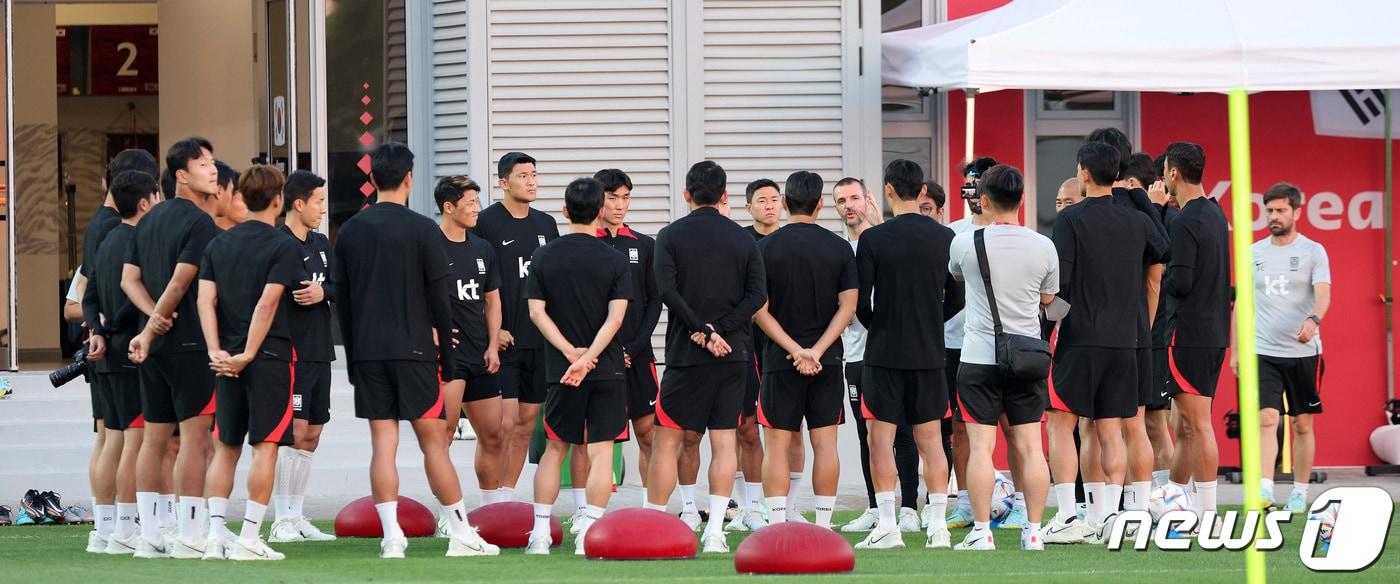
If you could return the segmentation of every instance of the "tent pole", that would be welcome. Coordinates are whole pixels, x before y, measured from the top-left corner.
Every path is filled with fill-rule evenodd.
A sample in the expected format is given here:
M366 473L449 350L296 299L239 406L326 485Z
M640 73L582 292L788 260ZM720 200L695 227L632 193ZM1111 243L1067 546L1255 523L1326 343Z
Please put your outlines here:
M975 111L977 89L965 89L966 100L965 131L965 151L963 161L963 165L970 164L974 159ZM970 201L963 199L963 217L971 217L971 212Z
M1387 89L1384 112L1385 195L1383 199L1384 204L1385 252L1385 273L1386 279L1385 304L1386 355L1387 375L1386 380L1388 401L1396 399L1395 384L1394 336L1393 325L1393 276L1394 272L1393 227L1392 213L1394 192L1392 119L1391 98L1391 90Z
M1236 88L1229 93L1229 119L1232 190L1231 194L1236 298L1234 313L1237 333L1238 367L1238 401L1240 413L1240 436L1245 509L1263 509L1260 495L1261 465L1260 456L1258 374L1254 298L1255 290L1252 253L1253 213L1248 95L1244 88ZM1263 584L1266 580L1264 555L1252 544L1246 551L1246 583Z

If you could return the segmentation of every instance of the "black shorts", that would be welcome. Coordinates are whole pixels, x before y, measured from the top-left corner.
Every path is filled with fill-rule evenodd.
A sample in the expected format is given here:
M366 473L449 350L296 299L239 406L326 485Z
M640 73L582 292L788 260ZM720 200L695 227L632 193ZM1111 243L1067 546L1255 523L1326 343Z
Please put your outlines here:
M756 416L763 378L755 353L746 369L745 388L742 406L742 417L748 418Z
M311 362L293 361L293 412L295 419L305 420L311 425L324 425L330 420L330 413L331 364L327 362Z
M545 401L549 383L545 377L544 349L520 349L512 348L501 355L501 365L498 371L496 380L501 396L506 399L517 399L522 403L540 404Z
M959 374L959 370L961 358L961 349L945 349L945 376L947 380L948 398L951 413L949 417L953 420L961 421L960 406L958 399L958 393L957 378Z
M140 384L138 374L133 370L129 372L95 374L100 381L103 392L102 398L104 409L102 419L105 428L113 430L122 431L132 428L144 428L140 397Z
M769 372L764 375L757 412L757 422L765 427L794 432L801 431L804 419L809 429L813 429L836 425L844 422L844 409L842 405L843 389L843 377L841 368L833 363L814 376L803 375L794 370Z
M728 430L736 428L740 418L747 372L754 366L750 361L739 361L685 367L668 366L661 380L659 395L655 407L658 423L666 427L704 433L707 429Z
M1130 418L1136 415L1138 404L1139 377L1137 371L1137 349L1072 346L1059 346L1054 353L1052 368L1048 386L1049 409L1069 412L1089 419Z
M215 414L215 377L205 352L182 352L151 355L138 369L140 378L142 410L146 423L176 423L198 416Z
M353 364L354 370L351 381L354 386L356 417L367 419L410 420L428 418L445 419L443 396L437 375L438 364L432 361L389 360L385 361L362 361Z
M1323 412L1320 395L1322 378L1325 371L1325 363L1321 355L1299 358L1282 358L1260 355L1258 359L1259 398L1260 408L1272 408L1292 417L1301 414L1319 414Z
M248 445L268 442L284 445L293 445L293 385L294 365L289 362L260 359L255 359L235 378L217 377L217 408L215 414L214 437L225 444L237 446L243 444L246 437Z
M889 423L915 425L951 417L951 410L949 406L946 373L940 369L919 369L907 370L886 368L865 364L862 373L862 417L868 420L876 420Z
M649 357L643 362L634 360L632 366L626 369L627 401L628 418L634 420L654 414L659 392L659 387L654 358Z
M102 374L91 372L92 364L89 362L89 371L84 375L85 379L88 383L90 392L90 401L93 420L104 420L108 410L104 401L104 397L106 392L103 386L103 381Z
M1168 395L1173 396L1183 393L1213 398L1215 393L1225 355L1225 348L1169 347L1168 352L1168 364L1170 375L1167 387Z
M474 363L460 357L462 353L458 352L454 357L454 370L458 379L466 382L463 398L464 403L499 397L501 397L501 390L499 372L495 374L489 373L484 363Z
M1138 379L1137 391L1138 399L1137 405L1141 407L1151 405L1156 395L1161 390L1157 390L1153 382L1152 348L1138 348L1135 355L1136 359L1136 371Z
M1167 389L1170 376L1168 364L1167 350L1164 346L1152 349L1152 390L1150 394L1151 399L1146 406L1147 411L1160 411L1170 409L1171 404L1170 395Z
M627 439L627 390L624 382L616 381L585 382L578 387L555 384L550 386L543 407L543 426L548 439L573 444L578 444L622 440Z
M1011 426L1040 422L1048 405L1046 380L1027 381L1005 378L996 365L989 365L961 363L958 367L958 375L960 415L963 422L997 426L1003 413Z

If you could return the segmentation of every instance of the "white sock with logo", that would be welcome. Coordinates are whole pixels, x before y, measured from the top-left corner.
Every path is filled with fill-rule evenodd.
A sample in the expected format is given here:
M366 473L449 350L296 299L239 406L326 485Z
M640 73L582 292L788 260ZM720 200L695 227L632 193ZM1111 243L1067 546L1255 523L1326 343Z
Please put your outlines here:
M454 537L466 533L471 527L467 517L463 499L451 504L444 504L440 503L441 512L442 516L446 517L451 531Z
M682 513L698 513L695 497L695 484L688 485L679 485L683 506Z
M533 504L534 510L534 521L532 529L530 533L530 539L551 539L551 531L552 505L547 503L537 503Z
M789 478L790 482L787 496L790 498L796 498L800 492L800 486L804 477L804 473L800 472L789 472Z
M876 529L882 530L897 529L897 511L895 494L893 491L875 492L877 505L879 512L879 522Z
M115 523L113 531L113 535L119 539L128 539L135 533L136 525L136 517L138 513L137 503L124 503L118 502L116 505Z
M260 539L260 531L261 525L266 513L266 505L249 500L246 504L245 516L241 529L239 540L245 547L251 547L256 545Z
M158 546L162 544L159 506L161 506L160 495L154 492L137 492L139 522L141 527L141 534L147 542Z
M787 496L775 496L765 498L766 505L769 511L769 525L785 522L787 513Z
M160 494L159 519L161 528L173 528L177 526L176 513L175 509L177 498L176 494Z
M1063 522L1076 517L1077 504L1075 494L1075 483L1060 483L1053 486L1057 504L1056 518Z
M763 486L761 482L747 482L745 486L747 502L747 511L761 511L761 507L763 498Z
M1119 512L1124 491L1124 487L1120 484L1105 484L1104 508L1100 517L1101 521L1105 520L1111 515Z
M734 485L734 495L732 498L738 502L741 513L749 510L747 494L748 494L746 477L744 471L737 471Z
M199 497L180 496L179 501L179 528L180 538L187 543L201 541L204 526L199 523L200 511L205 505L205 498Z
M116 510L114 505L94 505L94 528L100 537L104 539L111 537L114 527Z
M222 537L226 528L228 499L219 497L212 497L207 500L209 517L209 530L211 535L216 535Z
M1101 482L1086 482L1083 486L1088 506L1088 512L1086 517L1093 525L1101 522L1105 513L1105 483Z
M1013 502L1013 511L1018 511L1025 515L1026 509L1025 497L1023 492L1018 491L1014 493Z
M1129 510L1147 510L1152 486L1151 481L1138 481L1132 483L1130 487L1131 497L1129 497L1129 502L1125 504L1125 508Z
M582 515L588 504L587 501L586 488L579 488L575 487L570 489L572 493L575 504L577 514Z
M836 496L826 496L818 495L815 497L816 503L816 522L818 526L830 528L831 524Z

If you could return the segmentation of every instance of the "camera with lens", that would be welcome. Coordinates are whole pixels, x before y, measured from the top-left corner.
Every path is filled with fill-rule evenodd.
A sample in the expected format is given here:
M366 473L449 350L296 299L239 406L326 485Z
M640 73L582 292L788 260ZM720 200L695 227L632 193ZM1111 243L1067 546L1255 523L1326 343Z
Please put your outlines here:
M74 353L72 362L50 373L48 377L53 387L57 388L70 382L74 379L85 374L89 367L87 346L84 346Z
M980 194L979 190L980 174L976 168L968 168L965 181L961 188L960 195L972 211L974 213L980 213Z

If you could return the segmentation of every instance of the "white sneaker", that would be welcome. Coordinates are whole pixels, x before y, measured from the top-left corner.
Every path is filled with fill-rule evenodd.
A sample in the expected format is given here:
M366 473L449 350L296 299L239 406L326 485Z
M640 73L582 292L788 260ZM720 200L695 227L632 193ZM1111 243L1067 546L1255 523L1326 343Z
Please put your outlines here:
M1042 532L1044 543L1053 544L1077 544L1084 543L1089 531L1085 521L1073 516L1067 519L1062 519L1057 515Z
M1039 534L1031 535L1029 531L1023 528L1021 540L1021 549L1024 551L1044 551L1044 541L1043 536Z
M934 525L927 530L926 535L926 548L951 548L951 535L947 528L940 525Z
M227 559L227 542L231 540L216 534L210 536L205 542L203 560L223 560Z
M796 523L811 523L801 512L801 511L794 508L789 508L786 513L786 521Z
M86 553L105 554L108 545L107 538L104 538L95 530L89 532L88 541L86 549Z
M298 517L295 521L296 530L301 536L303 541L334 541L338 538L335 535L322 532L313 524L303 517Z
M680 519L693 531L698 531L700 528L702 523L702 519L697 511L689 511L680 514Z
M924 529L921 525L921 519L918 512L911 508L906 507L902 507L899 512L898 524L901 531L908 533L916 533Z
M297 528L295 520L291 518L283 518L275 521L269 532L268 542L277 543L285 543L302 542L304 539Z
M920 513L920 529L927 529L931 523L933 518L933 511L934 509L932 505L926 503L921 512Z
M569 533L575 535L579 535L585 515L582 510L577 510L568 520L569 526Z
M1118 517L1118 512L1114 512L1108 516L1100 523L1089 525L1090 533L1085 536L1085 544L1102 545L1107 543L1113 525L1116 521Z
M883 549L904 548L905 545L902 539L902 533L897 526L886 529L882 529L877 525L864 540L853 546L857 549Z
M464 533L455 534L450 538L448 549L445 555L451 557L495 556L500 554L499 547L491 544L483 540L475 528L467 528Z
M980 531L974 530L967 534L964 540L953 548L958 551L992 551L996 550L993 533L989 530Z
M871 530L878 524L879 514L877 509L868 508L864 513L841 527L841 531L849 533L860 532L867 532Z
M110 555L131 555L135 553L140 537L139 533L134 533L126 539L122 539L114 535L107 539L107 546L103 552Z
M252 545L246 544L239 538L232 541L227 550L227 559L237 561L270 561L281 560L285 558L284 554L272 550L263 540L259 539Z
M585 537L588 529L582 529L575 539L575 555L580 556L586 556L585 547Z
M751 510L741 516L744 529L740 529L737 531L756 531L768 525L767 521L764 518L762 513L756 510Z
M188 543L182 540L178 540L170 548L169 557L176 559L202 559L204 555L205 551L202 547Z
M452 535L450 527L445 516L440 516L437 521L437 525L435 533L435 538L450 538Z
M549 555L552 542L550 537L539 538L533 537L529 539L524 555Z
M729 553L730 550L724 533L720 532L712 535L708 535L702 538L703 549L703 553Z
M393 537L386 537L382 539L380 545L381 549L380 554L380 559L403 559L408 545L407 539L401 535Z
M168 558L168 547L163 540L158 544L153 544L144 538L138 535L136 549L133 555L137 558L150 559Z
M748 512L746 511L742 511L733 517L724 528L724 531L732 531L745 532L749 530L744 523L744 519Z

